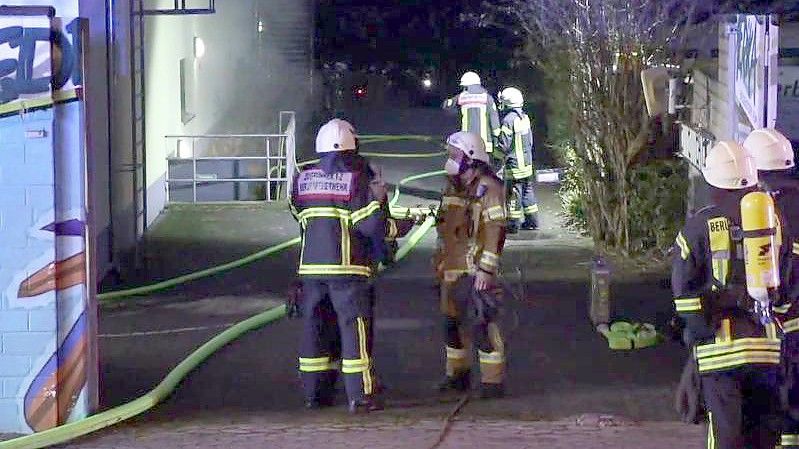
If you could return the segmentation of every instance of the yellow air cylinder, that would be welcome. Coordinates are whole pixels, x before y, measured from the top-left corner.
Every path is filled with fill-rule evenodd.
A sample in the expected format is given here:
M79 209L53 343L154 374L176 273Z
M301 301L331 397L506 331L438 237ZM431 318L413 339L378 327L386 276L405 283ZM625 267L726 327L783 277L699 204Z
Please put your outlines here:
M780 286L779 265L779 249L777 232L778 224L773 198L765 192L751 192L744 196L741 203L742 228L744 232L743 243L747 290L751 297L764 305L769 304L769 291L775 289Z

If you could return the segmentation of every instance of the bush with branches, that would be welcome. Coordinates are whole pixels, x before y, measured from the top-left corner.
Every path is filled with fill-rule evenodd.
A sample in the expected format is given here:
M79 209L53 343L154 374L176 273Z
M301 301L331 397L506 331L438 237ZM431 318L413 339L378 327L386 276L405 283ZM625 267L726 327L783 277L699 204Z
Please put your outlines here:
M533 65L546 74L550 108L562 113L549 115L561 123L549 123L551 146L560 149L562 162L567 166L566 181L561 191L564 207L573 224L583 227L602 249L627 255L668 247L676 233L675 227L663 222L671 220L678 224L682 221L684 192L687 181L677 160L653 162L655 154L672 154L676 149L669 132L663 133L659 122L647 117L640 76L641 69L671 61L674 48L679 48L694 2L669 0L493 0L492 7L504 21L503 25L521 30L526 38L525 53Z

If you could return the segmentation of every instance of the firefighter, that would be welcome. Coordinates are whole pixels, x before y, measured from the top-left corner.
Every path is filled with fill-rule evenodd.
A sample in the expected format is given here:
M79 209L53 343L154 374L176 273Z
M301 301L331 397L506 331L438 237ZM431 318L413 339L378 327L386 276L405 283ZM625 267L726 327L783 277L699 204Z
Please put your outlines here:
M346 120L334 119L320 128L316 141L316 151L320 156L320 161L301 170L294 179L290 203L292 212L301 225L302 243L298 272L302 285L303 334L301 339L299 367L307 408L332 405L336 372L335 362L329 352L329 331L322 324L329 321L329 311L325 310L325 301L329 300L337 318L341 341L341 364L350 412L355 413L382 409L372 355L372 325L373 317L370 280L379 261L388 262L385 241L388 225L385 209L381 204L385 197L385 188L372 178L372 171L365 159L357 155L358 142L355 130Z
M488 154L492 155L495 141L499 138L500 126L498 111L493 97L481 84L481 79L477 73L469 71L462 75L460 82L463 91L457 95L444 101L442 108L451 110L459 107L461 118L461 130L477 134L482 137Z
M502 120L499 142L499 148L505 156L504 171L504 176L509 207L508 208L509 217L508 232L514 233L519 227L524 230L538 230L538 206L534 191L535 174L533 166L534 154L534 145L530 119L523 110L524 101L522 92L518 89L513 87L508 87L500 93L500 107L505 114Z
M753 217L745 206L752 192L757 192L758 175L752 159L741 145L730 141L718 142L708 153L702 173L711 190L714 204L701 209L687 220L673 247L672 285L677 313L686 321L686 341L693 346L693 352L701 382L701 392L709 414L708 447L722 449L755 448L773 448L778 441L778 432L767 424L778 411L777 376L781 355L781 342L777 324L770 317L770 304L752 297L754 282L748 280L749 262L745 264L740 258L758 256L758 251L743 251L742 247L758 238L771 239L782 233L780 228L758 232L747 231L747 224L762 218L771 223L776 222L773 210L767 211L768 217ZM761 255L770 255L779 248L781 263L785 261L784 246L768 244L758 247Z
M505 362L504 342L497 322L499 299L497 279L500 258L504 243L507 218L503 185L488 165L489 157L485 150L484 141L478 134L460 131L448 137L447 144L449 156L445 166L448 176L448 184L443 193L437 224L439 243L434 259L440 286L441 309L445 319L446 379L438 386L441 391L466 391L471 387L470 376L471 361L467 324L473 324L472 336L479 355L482 397L488 398L504 396Z
M788 266L789 270L786 288L787 303L784 307L777 310L781 319L784 332L783 349L783 372L782 396L785 413L781 439L781 448L799 448L799 304L795 304L799 299L799 231L799 181L796 174L793 149L789 140L778 131L771 129L759 129L750 133L744 142L744 146L753 158L758 171L760 186L774 196L778 208L786 221L785 225L790 237L786 245L791 251L792 263Z

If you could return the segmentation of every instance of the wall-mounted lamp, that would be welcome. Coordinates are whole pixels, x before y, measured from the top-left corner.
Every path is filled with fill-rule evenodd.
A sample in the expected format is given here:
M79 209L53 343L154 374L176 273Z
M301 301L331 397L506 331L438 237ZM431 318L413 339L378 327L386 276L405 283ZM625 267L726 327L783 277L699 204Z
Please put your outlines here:
M199 59L203 57L206 51L206 48L204 42L201 38L197 37L194 37L194 54L195 58Z

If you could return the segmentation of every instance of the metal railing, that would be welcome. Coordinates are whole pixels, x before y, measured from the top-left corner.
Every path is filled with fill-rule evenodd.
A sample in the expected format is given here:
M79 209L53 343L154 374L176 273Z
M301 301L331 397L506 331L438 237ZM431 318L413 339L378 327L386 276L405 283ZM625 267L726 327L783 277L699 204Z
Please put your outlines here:
M229 134L165 135L167 160L166 187L167 203L187 202L200 203L239 201L275 201L286 197L296 169L295 153L296 149L296 119L293 111L281 111L279 118L279 134ZM242 196L242 185L249 186L248 191ZM190 188L192 194L183 193Z

